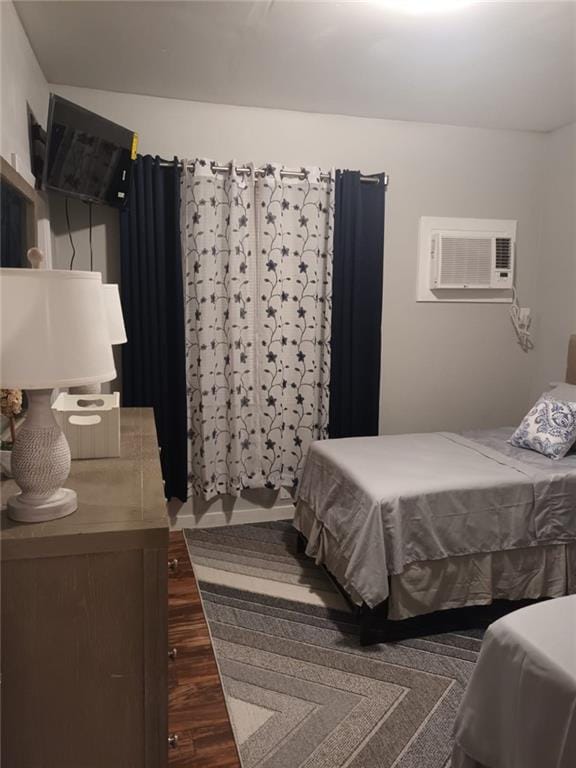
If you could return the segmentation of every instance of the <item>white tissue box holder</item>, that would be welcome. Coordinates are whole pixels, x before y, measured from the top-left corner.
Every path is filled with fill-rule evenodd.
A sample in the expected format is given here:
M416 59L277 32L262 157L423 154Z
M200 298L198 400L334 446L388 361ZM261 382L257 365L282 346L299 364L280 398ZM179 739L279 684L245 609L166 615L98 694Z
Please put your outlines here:
M119 392L108 394L76 395L61 393L52 405L54 415L69 443L72 459L84 459L116 457L120 456L120 399Z

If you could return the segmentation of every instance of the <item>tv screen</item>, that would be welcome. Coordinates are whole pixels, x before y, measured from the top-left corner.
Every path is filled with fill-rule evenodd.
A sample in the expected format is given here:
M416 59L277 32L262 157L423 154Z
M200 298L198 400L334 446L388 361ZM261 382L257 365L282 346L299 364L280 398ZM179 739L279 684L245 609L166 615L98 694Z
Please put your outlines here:
M136 156L137 134L56 95L51 93L47 133L47 157L44 168L43 189L56 191L71 197L78 197L84 200L122 207L126 201L129 189L132 163Z

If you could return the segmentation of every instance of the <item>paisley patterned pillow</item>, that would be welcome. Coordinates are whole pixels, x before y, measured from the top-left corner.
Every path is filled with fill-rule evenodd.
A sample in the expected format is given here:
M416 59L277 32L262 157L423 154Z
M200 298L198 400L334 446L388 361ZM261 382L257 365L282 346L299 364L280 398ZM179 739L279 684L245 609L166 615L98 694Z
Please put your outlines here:
M576 402L561 401L552 399L548 396L542 396L524 419L509 441L512 445L533 450L553 459L560 459L565 457L576 441Z

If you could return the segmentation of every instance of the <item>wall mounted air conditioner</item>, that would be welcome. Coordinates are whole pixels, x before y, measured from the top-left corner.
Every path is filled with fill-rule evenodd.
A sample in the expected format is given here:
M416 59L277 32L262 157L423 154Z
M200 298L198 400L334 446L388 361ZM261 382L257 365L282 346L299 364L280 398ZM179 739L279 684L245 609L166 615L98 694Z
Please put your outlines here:
M422 216L419 222L418 251L417 302L448 303L512 303L515 268L517 263L516 244L517 222L513 220Z
M499 232L451 230L446 230L430 232L430 290L511 290L514 283L514 258L515 242L513 234Z

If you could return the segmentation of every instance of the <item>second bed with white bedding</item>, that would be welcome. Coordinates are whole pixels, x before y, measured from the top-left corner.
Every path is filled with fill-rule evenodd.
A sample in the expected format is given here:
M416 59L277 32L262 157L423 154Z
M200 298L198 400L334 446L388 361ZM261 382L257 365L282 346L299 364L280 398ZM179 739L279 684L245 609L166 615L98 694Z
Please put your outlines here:
M342 439L312 444L300 488L295 525L308 540L308 553L330 570L355 602L372 608L390 598L390 618L401 618L443 608L484 603L501 596L516 600L523 597L558 596L572 590L576 576L576 454L557 461L508 445L511 428L463 434L441 433Z

